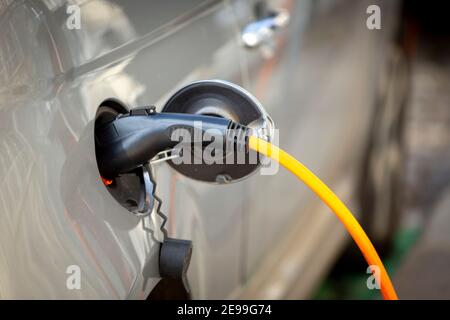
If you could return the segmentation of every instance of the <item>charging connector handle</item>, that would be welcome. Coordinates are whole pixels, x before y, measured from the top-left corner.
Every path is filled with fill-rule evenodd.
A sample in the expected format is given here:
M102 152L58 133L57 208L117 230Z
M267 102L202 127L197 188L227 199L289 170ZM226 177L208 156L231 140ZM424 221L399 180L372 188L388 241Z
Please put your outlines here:
M101 175L105 178L112 178L120 174L128 172L148 162L161 151L175 147L180 141L174 140L172 134L177 129L186 129L194 138L194 130L201 130L202 134L207 131L212 129L221 134L225 143L237 143L236 134L230 135L230 129L241 132L237 135L243 138L247 133L247 128L228 119L210 116L190 114L164 113L157 113L153 108L131 110L129 114L119 116L118 118L97 128L95 133L96 143L96 155ZM199 129L196 124L202 124Z

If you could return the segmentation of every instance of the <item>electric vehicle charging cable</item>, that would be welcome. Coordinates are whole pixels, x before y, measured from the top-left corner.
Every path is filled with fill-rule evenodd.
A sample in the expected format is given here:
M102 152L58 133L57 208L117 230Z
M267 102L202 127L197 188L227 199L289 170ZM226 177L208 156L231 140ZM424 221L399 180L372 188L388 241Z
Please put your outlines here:
M380 271L379 283L384 300L397 300L398 298L392 283L383 264L370 240L358 222L347 207L343 203L324 183L303 165L287 153L270 143L251 134L249 128L227 119L201 115L166 113L157 113L153 107L148 109L134 109L129 114L118 117L114 120L96 129L96 155L101 176L107 180L145 164L160 152L174 147L178 142L171 139L171 134L178 129L184 129L190 132L195 129L195 122L201 122L204 133L211 128L223 136L222 140L239 148L251 149L278 162L302 181L326 203L342 222L358 246L369 265L378 267Z
M278 162L289 171L302 181L325 202L341 221L361 251L369 266L377 266L380 271L380 284L382 295L385 300L398 300L398 297L388 274L380 258L370 240L356 219L347 207L343 203L321 180L302 164L289 154L268 142L255 136L250 136L249 141L249 148Z

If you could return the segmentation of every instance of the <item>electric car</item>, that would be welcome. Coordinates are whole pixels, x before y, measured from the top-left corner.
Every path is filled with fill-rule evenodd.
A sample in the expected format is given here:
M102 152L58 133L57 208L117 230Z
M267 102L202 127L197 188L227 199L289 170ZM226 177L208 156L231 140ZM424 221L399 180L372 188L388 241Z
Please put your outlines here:
M158 112L180 88L197 81L217 79L241 86L259 101L279 131L278 144L306 164L362 217L369 217L366 225L375 239L382 241L395 218L394 178L401 151L400 139L389 134L401 121L401 98L392 94L392 87L405 82L392 80L404 76L404 62L395 45L399 5L398 1L324 0L185 0L181 1L63 0L0 0L0 7L0 297L4 299L146 299L161 280L159 267L162 218L155 214L141 216L126 207L140 206L133 197L134 182L124 182L118 195L108 190L108 181L102 180L96 161L94 134L97 122L138 107L155 106ZM163 156L149 164L154 192L160 200L160 212L167 217L164 227L169 238L191 240L193 250L185 285L191 298L310 298L348 242L345 231L333 214L308 190L282 169L273 175L262 175L257 172L240 181L216 183L200 181L178 171ZM368 7L375 2L381 9L381 29L367 28ZM361 209L358 201L360 193L370 195L372 204L381 199L389 207ZM227 116L227 110L219 107L207 111L212 116Z

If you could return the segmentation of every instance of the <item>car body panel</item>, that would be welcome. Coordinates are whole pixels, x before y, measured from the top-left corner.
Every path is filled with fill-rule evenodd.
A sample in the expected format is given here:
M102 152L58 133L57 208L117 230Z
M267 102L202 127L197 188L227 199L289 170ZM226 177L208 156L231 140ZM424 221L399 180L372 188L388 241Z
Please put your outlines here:
M144 298L159 279L158 262L159 243L154 241L144 225L153 229L152 220L143 221L129 213L112 198L100 180L95 161L93 123L98 106L107 98L116 98L129 107L152 103L161 107L165 97L184 82L205 78L220 78L239 83L241 75L239 62L234 68L224 67L237 60L233 47L238 45L233 15L226 3L211 1L190 2L190 11L175 10L165 2L155 3L155 8L167 8L168 13L175 14L163 26L145 22L149 19L144 15L131 23L125 12L139 10L139 3L123 2L120 6L112 2L98 1L80 2L82 24L91 28L90 21L98 23L93 7L101 7L99 16L115 16L113 20L97 33L65 29L67 3L61 2L50 8L40 1L17 1L2 11L2 23L11 25L12 39L5 29L3 43L21 52L19 57L4 49L4 59L14 62L11 73L4 75L2 102L2 136L4 148L11 152L3 155L2 216L2 249L1 296L5 298ZM223 242L220 256L229 255L222 292L216 290L217 297L226 294L238 281L239 257L232 254L241 241L238 232L202 228L204 234L196 233L204 244L215 244L201 251L208 264L217 261L216 245ZM200 207L197 212L193 203L189 210L183 210L182 223L178 230L187 237L191 237L190 225L200 224L194 216L212 210ZM81 268L82 290L67 290L67 267L77 265ZM222 206L222 228L234 230L236 212ZM188 186L194 182L188 181L185 192L178 193L182 201L188 193L218 193L205 186ZM237 185L220 191L225 202L236 197L242 186ZM212 284L205 284L204 294L209 296ZM166 174L169 182L174 172ZM212 219L210 214L200 219ZM202 292L192 282L194 290ZM140 30L133 30L136 22ZM24 19L28 23L18 26ZM170 203L163 193L162 198Z
M263 104L280 130L279 145L301 161L340 195L355 213L359 208L355 198L362 159L376 102L379 77L396 28L395 14L398 9L398 2L378 1L383 13L383 32L369 30L366 26L366 9L373 3L365 1L269 1L271 8L283 8L291 13L291 21L287 29L279 34L274 45L275 49L272 56L264 57L264 52L248 51L249 68L251 85L249 89ZM344 229L330 210L325 207L316 196L287 171L280 169L276 176L256 176L247 182L246 192L248 196L246 225L248 229L246 276L252 290L245 290L244 298L308 298L332 262L338 255L348 237L344 235ZM290 252L277 252L288 237L302 242L295 246L291 243L283 246L290 248ZM293 258L282 263L282 254L290 254ZM267 272L277 272L279 276L268 276ZM277 265L269 270L267 264ZM255 285L254 277L260 286ZM300 252L292 252L297 248Z
M280 34L273 57L264 58L261 52L248 52L248 60L257 65L250 69L251 90L266 108L280 130L279 145L290 152L326 182L334 186L347 179L355 180L360 159L368 130L375 92L376 65L366 66L366 59L375 60L378 53L373 47L377 40L364 26L365 3L354 1L327 1L329 8L321 13L317 13L318 8L311 2L279 1L271 6L280 7L293 12L291 22L284 34ZM281 169L276 176L258 176L248 182L249 248L248 276L253 273L266 252L270 252L280 235L289 230L290 223L299 219L305 221L305 232L309 229L308 219L312 218L306 208L320 201L286 171Z

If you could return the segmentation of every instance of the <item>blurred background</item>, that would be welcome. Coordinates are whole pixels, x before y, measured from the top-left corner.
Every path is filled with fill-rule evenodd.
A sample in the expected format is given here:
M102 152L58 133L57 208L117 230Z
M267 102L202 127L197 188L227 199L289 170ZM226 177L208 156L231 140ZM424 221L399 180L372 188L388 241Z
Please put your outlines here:
M399 45L406 54L408 67L408 89L406 93L404 122L401 126L402 156L399 179L397 184L399 201L395 226L387 240L382 247L382 255L396 285L400 297L404 299L450 299L450 277L448 273L450 269L450 24L446 14L445 6L441 3L409 0L403 2L401 13L398 17L400 25ZM380 295L375 291L367 290L366 284L367 276L360 275L365 263L352 244L344 252L314 297L318 299L347 299L351 298L372 299L379 299ZM364 199L370 199L370 195L366 194Z

